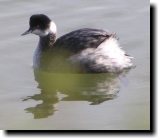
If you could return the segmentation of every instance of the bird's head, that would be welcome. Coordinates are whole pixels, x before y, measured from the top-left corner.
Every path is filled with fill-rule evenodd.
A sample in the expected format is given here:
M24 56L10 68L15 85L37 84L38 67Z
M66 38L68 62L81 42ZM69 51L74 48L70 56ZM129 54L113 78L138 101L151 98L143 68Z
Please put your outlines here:
M50 33L56 34L56 30L57 31L55 23L51 20L50 19L50 18L43 14L35 14L37 15L32 15L30 18L29 25L29 29L22 34L23 35L25 35L31 33L35 34L41 37L47 36Z

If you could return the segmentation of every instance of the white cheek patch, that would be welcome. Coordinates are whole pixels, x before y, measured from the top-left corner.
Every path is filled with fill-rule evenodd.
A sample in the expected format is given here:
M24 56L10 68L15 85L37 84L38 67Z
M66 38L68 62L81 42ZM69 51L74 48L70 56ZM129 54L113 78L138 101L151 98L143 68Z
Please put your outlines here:
M44 36L48 35L49 32L40 30L41 29L36 29L32 31L32 33L40 36Z
M38 29L36 29L32 31L32 33L40 36L45 36L49 34L49 33L53 33L56 34L57 30L55 23L52 21L51 21L48 29L44 30L45 31Z
M51 20L49 28L50 32L54 33L55 35L57 31L57 28L54 22L52 21Z

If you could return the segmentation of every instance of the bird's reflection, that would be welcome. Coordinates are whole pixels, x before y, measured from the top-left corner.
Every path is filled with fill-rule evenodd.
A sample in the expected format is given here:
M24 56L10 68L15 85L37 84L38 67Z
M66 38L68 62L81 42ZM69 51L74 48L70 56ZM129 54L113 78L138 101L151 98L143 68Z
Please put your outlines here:
M38 94L36 94L32 96L27 97L22 101L26 101L30 99L41 102L35 106L24 109L28 112L33 114L35 119L46 118L51 115L53 115L56 110L56 109L55 105L59 103L61 101L86 101L90 103L90 105L97 105L102 103L102 102L114 99L119 91L120 90L119 75L124 75L127 73L115 74L111 73L107 74L69 74L65 73L63 74L53 73L49 73L41 71L34 71L35 79L38 83L38 88L42 91Z

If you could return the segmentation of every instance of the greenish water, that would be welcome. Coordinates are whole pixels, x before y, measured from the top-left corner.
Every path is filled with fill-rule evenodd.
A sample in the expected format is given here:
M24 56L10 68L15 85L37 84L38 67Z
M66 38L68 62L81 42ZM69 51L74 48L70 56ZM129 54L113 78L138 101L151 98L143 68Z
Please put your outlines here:
M36 0L30 1L20 0L0 0L0 25L1 29L0 36L0 97L0 129L50 129L52 130L63 129L67 130L72 129L81 129L86 130L90 129L121 130L145 130L150 129L150 51L149 46L150 42L149 25L149 1L143 0L82 0L72 0L68 1L64 0L49 0L41 1ZM28 20L31 15L38 13L44 13L53 19L57 25L58 29L58 37L70 31L84 27L99 28L106 29L117 33L121 45L129 54L135 58L134 63L137 67L120 75L112 74L60 74L41 72L34 72L32 65L33 54L37 44L38 40L37 36L32 35L24 37L19 36L28 28Z

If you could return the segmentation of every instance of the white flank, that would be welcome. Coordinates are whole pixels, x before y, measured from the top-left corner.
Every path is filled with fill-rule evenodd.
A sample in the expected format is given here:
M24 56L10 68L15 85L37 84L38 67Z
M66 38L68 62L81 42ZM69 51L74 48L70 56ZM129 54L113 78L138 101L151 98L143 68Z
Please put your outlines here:
M125 68L128 68L132 66L131 59L130 57L126 56L124 51L119 47L118 41L114 38L110 38L108 39L99 45L96 49L94 48L88 48L84 50L80 53L72 56L72 57L69 58L70 61L74 63L80 62L81 64L83 63L89 65L89 67L90 67L98 71L99 70L103 69L103 71L107 71L112 72L120 71Z

